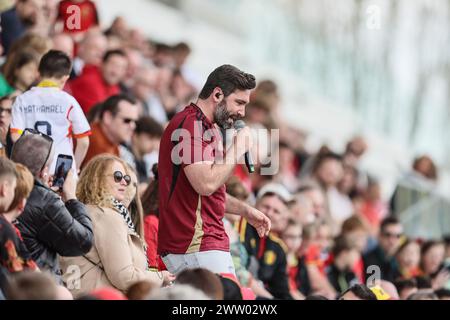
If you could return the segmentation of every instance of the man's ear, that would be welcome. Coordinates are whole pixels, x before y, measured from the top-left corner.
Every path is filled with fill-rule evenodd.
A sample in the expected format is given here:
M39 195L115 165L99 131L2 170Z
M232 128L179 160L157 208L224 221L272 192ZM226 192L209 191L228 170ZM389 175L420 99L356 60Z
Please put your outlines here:
M102 120L105 124L109 125L112 121L113 117L112 113L109 111L105 111L103 115L103 119Z
M3 197L5 196L5 185L6 181L2 181L0 184L0 196Z
M27 201L26 199L22 199L19 203L17 208L19 212L23 212L24 209L26 205L26 201Z
M49 178L49 166L47 165L45 165L40 173L39 172L39 177L45 181Z
M5 181L2 181L0 184L0 197L2 197L6 196L6 188L7 190L6 184L9 182Z
M218 87L217 87L213 90L212 94L214 102L219 103L223 100L224 96L222 90Z

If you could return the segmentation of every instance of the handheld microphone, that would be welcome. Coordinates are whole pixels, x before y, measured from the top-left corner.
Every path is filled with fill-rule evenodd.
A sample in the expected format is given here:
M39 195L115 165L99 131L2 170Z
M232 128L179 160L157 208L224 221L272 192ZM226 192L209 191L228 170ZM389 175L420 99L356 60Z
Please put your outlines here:
M244 155L245 159L245 163L249 173L253 173L255 170L253 160L250 152L248 150ZM234 123L234 128L238 131L245 127L246 126L244 121L242 120L236 120Z

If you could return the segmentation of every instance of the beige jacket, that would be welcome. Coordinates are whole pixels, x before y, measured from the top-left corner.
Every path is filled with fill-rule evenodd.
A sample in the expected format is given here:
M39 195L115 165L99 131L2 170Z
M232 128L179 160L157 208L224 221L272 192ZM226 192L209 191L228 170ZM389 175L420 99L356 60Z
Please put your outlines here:
M85 256L73 257L61 257L60 261L63 274L63 279L69 289L75 297L89 292L96 288L105 287L113 287L125 293L129 286L138 281L143 280L148 280L158 285L162 285L162 274L152 271L146 270L147 261L143 245L140 238L131 232L120 213L112 209L96 206L88 205L87 208L92 220L94 235L94 244L92 248Z

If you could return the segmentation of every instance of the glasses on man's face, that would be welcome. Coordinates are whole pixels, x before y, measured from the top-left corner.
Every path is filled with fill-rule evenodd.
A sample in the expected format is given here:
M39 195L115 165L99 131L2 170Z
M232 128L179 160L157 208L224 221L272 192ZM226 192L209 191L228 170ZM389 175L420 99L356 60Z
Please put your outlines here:
M399 239L403 236L402 235L401 233L397 233L383 232L382 235L387 238L392 238Z
M128 187L129 186L131 182L131 177L129 175L125 175L120 171L115 171L113 174L114 181L117 183L120 183L123 179Z
M131 118L119 116L116 117L118 117L122 120L124 124L130 124L132 123L134 124L138 121L136 120Z
M0 114L7 113L5 114L11 115L12 111L12 109L8 108L6 108L0 107Z

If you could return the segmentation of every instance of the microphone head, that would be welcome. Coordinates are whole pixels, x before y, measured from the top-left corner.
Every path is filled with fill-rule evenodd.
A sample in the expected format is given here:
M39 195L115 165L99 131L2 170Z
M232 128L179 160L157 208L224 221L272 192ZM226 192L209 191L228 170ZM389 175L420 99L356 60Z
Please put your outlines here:
M242 120L237 120L235 121L234 122L234 128L237 130L239 130L245 127L246 125L244 121Z

